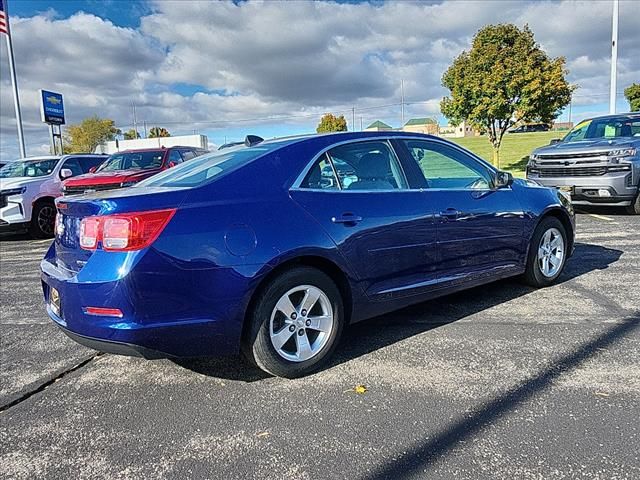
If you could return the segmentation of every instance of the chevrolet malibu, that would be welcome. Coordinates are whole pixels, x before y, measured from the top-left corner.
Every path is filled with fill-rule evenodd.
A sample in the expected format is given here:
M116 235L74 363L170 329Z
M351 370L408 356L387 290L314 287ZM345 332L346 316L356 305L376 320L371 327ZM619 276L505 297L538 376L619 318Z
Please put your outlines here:
M244 354L262 369L276 376L297 377L316 370L328 361L346 325L423 301L507 277L518 276L537 288L557 281L573 249L575 224L570 203L560 191L515 178L452 143L432 136L398 132L360 132L296 137L264 141L247 141L245 145L208 154L154 176L129 189L96 193L57 200L56 239L40 265L47 313L64 332L78 342L101 351L154 358Z

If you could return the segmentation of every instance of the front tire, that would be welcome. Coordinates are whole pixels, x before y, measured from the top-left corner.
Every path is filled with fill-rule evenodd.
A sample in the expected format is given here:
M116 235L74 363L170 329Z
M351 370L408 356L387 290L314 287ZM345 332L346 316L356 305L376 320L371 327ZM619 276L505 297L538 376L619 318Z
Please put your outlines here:
M332 354L338 342L344 326L343 300L339 290L331 278L319 270L308 267L296 267L281 274L273 279L261 290L247 319L249 325L243 348L245 355L261 369L273 375L288 378L294 378L306 375L320 368Z
M631 215L640 215L640 193L639 193L634 200L631 205L626 207L627 213Z
M33 206L32 217L29 231L31 236L38 239L49 238L54 237L54 228L56 211L55 204L51 201L41 201Z
M537 288L546 287L552 285L562 273L565 265L568 253L568 243L566 230L561 222L556 217L545 217L539 224L535 230L530 243L526 269L524 276L524 281L528 284Z

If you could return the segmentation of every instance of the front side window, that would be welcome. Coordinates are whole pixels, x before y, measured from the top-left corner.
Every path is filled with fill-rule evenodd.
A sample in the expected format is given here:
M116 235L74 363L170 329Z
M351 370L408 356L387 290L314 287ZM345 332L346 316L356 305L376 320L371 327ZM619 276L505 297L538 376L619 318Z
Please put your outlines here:
M327 154L334 166L341 188L345 190L396 190L408 188L406 179L397 158L388 143L384 141L368 141L345 144L331 149Z
M83 173L90 173L91 168L98 167L105 161L105 157L84 157L79 159L81 168Z
M169 163L175 165L173 166L180 164L183 160L178 150L171 150L169 157Z
M0 169L0 178L34 177L40 177L50 175L53 171L59 159L46 159L42 160L32 159L31 160L15 161L7 164Z
M491 185L491 175L485 168L468 156L456 149L440 143L417 140L405 140L404 142L414 160L419 166L425 181L427 188L440 189L488 189Z
M73 176L81 175L83 172L78 158L68 158L64 163L61 168L61 170L63 169L67 169L71 170Z

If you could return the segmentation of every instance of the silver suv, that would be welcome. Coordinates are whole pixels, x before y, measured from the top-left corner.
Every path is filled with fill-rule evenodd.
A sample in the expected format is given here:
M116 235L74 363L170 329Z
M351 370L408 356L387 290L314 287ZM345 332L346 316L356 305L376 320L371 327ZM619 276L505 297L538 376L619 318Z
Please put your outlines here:
M543 185L556 187L570 194L575 205L625 206L631 214L640 214L640 112L603 116L582 121L561 140L553 139L550 145L536 149L530 156L527 166L527 177Z

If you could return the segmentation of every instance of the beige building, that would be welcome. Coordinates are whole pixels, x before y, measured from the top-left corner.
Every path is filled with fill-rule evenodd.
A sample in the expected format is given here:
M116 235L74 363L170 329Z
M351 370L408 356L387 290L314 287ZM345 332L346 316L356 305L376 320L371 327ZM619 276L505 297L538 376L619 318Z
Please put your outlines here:
M431 118L413 118L408 121L402 128L401 130L405 132L419 133L437 135L439 130L439 127L437 121Z
M439 128L439 135L443 137L454 138L460 138L465 137L476 136L480 133L474 129L470 126L463 122L457 125L453 125L449 124L445 126Z

